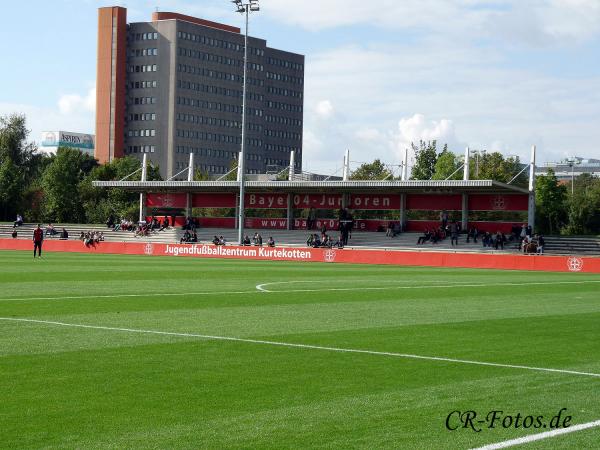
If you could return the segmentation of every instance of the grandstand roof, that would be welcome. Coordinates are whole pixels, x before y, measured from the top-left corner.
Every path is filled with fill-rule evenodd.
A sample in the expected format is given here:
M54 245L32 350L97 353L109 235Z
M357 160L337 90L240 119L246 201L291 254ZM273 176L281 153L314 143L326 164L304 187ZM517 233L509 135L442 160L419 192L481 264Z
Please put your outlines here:
M245 188L247 192L307 193L316 192L341 193L422 193L440 194L477 193L517 193L521 194L528 193L527 189L491 180L442 180L438 181L430 180L424 181L410 180L408 181L245 181ZM236 181L104 181L94 181L93 186L111 188L116 187L135 192L189 192L193 193L208 192L237 192L240 184Z

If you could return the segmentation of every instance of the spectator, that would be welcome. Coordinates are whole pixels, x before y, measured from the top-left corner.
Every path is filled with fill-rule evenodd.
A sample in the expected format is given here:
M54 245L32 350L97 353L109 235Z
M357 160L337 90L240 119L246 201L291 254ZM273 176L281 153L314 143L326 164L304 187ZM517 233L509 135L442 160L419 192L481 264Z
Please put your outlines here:
M442 210L439 215L440 219L441 226L445 231L448 221L448 214L446 210Z
M527 235L526 225L524 223L521 228L521 230L519 234L519 245L518 249L521 250L522 248L523 242L525 238Z
M451 245L453 246L458 245L458 237L459 227L457 222L455 219L450 226L451 241Z
M387 227L386 236L389 237L393 237L394 223L391 221L389 221Z
M111 213L108 218L106 223L107 227L107 228L114 229L115 225L115 219L112 213Z
M341 233L338 239L333 245L334 246L340 249L344 248L344 239Z
M312 247L314 242L314 234L311 233L307 239L306 241L306 245L309 247Z
M248 235L246 235L243 240L243 245L245 246L249 246L251 245L251 241Z
M168 228L169 226L169 221L167 216L165 216L163 220L159 229L159 231L162 231Z
M347 240L351 238L354 225L354 220L351 211L347 211L347 222L346 229L348 234L346 238L345 239L345 244L343 245L347 245Z
M267 242L267 246L270 247L275 247L275 242L272 236L270 236Z
M482 244L484 248L487 247L491 247L492 245L492 237L490 233L486 231L483 236L482 239Z
M60 239L63 240L67 240L68 238L68 234L67 230L63 227L61 232L60 235Z
M497 231L497 232L494 239L494 247L497 251L499 247L502 250L504 250L504 245L505 237L503 233L500 232L502 231Z
M542 235L539 235L537 238L537 253L540 254L544 254L544 249L545 241Z
M216 245L221 245L220 243L220 239L215 235L212 241L213 244Z
M180 243L186 243L190 242L192 236L189 230L185 230L185 232L180 240Z
M16 239L17 237L17 229L15 224L13 227L13 229L11 235L13 239Z
M23 224L23 217L19 214L17 214L16 219L14 223L14 226L22 226Z
M222 234L219 238L219 245L226 245L226 240L223 236Z
M479 232L477 228L475 226L468 231L467 236L466 242L469 243L470 239L472 238L474 243L477 243L477 239L479 235Z
M420 236L417 242L417 245L421 245L430 240L431 236L431 234L429 230L427 228L424 232L423 236Z
M49 223L45 229L45 236L49 236L47 235L53 236L59 233L56 231L51 223Z
M307 220L307 228L308 230L312 230L314 226L316 218L316 212L314 208L312 206L309 210Z

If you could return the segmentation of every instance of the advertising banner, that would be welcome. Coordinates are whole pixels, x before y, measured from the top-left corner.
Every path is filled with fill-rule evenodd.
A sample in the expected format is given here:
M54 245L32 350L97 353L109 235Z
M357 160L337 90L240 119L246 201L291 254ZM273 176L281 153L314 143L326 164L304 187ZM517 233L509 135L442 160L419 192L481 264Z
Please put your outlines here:
M167 244L147 242L138 243L120 242L103 242L93 246L85 246L81 241L75 240L69 241L49 240L44 243L44 252L65 252L111 254L236 259L307 262L376 264L406 266L451 267L543 271L582 273L600 273L600 258L588 257L509 254L497 254L388 250L364 250L317 248L263 247L217 246L210 244ZM0 238L0 250L31 250L33 244L27 239L8 239Z

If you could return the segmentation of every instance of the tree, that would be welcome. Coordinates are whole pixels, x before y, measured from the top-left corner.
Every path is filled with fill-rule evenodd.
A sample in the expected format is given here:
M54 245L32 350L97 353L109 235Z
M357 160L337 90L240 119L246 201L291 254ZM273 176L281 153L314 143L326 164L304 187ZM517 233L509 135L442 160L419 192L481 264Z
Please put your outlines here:
M450 177L455 180L461 179L463 175L458 169L459 167L459 161L455 154L447 150L447 146L445 146L443 151L438 155L434 173L431 179L436 180L444 180Z
M111 215L118 217L133 218L139 215L139 194L118 188L98 188L93 186L93 181L105 181L120 180L135 172L128 180L137 181L141 180L141 161L136 158L128 156L116 159L104 165L96 167L80 182L78 188L86 219L90 223L103 223ZM161 180L159 167L149 164L147 168L147 181Z
M380 160L376 159L371 163L364 163L355 170L350 174L350 179L355 180L382 180L391 178L392 174Z
M9 116L0 116L0 213L4 220L13 220L17 212L21 212L25 205L23 199L28 186L39 174L39 168L45 158L41 155L34 155L36 148L34 144L26 142L29 132L26 127L25 116L14 114Z
M433 141L420 141L418 147L413 143L410 144L415 154L415 163L412 169L411 175L411 179L416 180L431 180L435 172L438 154L436 149L437 143L434 139Z
M568 224L565 228L565 233L570 234L596 234L600 233L600 179L595 178L588 174L582 174L576 178L573 193L569 198L568 219Z
M5 220L16 216L17 212L17 206L20 202L22 189L21 174L11 158L5 157L0 163L0 206L2 215Z
M567 218L567 190L565 184L559 184L558 180L554 172L550 169L546 175L538 176L536 180L536 224L540 232L548 234L553 234L558 232L564 224Z
M506 183L510 181L522 170L523 166L518 157L510 157L505 159L501 153L497 152L487 153L483 150L482 154L470 159L470 175L471 179L484 179L498 181ZM521 186L526 186L528 182L527 173L523 172L513 182L514 185Z
M58 148L56 155L43 173L41 182L44 194L43 209L43 215L46 221L57 222L78 222L86 220L78 189L80 183L85 176L97 162L91 156L84 154L77 150L68 148Z

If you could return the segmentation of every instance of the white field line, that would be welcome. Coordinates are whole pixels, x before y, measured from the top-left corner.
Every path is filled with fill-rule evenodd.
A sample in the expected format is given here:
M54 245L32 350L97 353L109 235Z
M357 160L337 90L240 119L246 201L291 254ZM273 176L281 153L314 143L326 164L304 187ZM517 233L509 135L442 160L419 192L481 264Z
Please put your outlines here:
M258 291L253 290L249 291L210 291L194 292L172 293L173 292L159 293L131 294L118 294L118 293L107 295L70 296L52 297L27 297L5 298L0 298L0 302L17 301L42 300L61 300L84 299L107 298L120 298L153 297L168 297L181 296L204 295L209 295L250 294L257 293Z
M331 288L309 289L298 289L275 291L264 288L267 286L283 284L300 283L313 283L313 281L307 280L303 281L295 280L293 281L285 281L265 283L257 285L256 289L263 292L281 292L285 293L304 292L339 291L372 290L412 289L420 289L433 288L437 289L442 288L471 287L481 287L524 286L549 285L564 285L594 283L600 283L600 280L584 280L574 281L552 282L533 282L511 283L504 282L502 283L472 283L468 284L462 283L457 283L438 285L399 286L387 286L344 288Z
M108 298L127 298L150 297L168 297L185 296L254 294L259 292L272 293L291 293L314 292L343 291L359 291L407 289L437 289L442 288L504 286L555 285L572 285L594 283L600 283L600 280L586 280L554 282L534 282L512 283L485 283L473 284L457 283L438 285L427 284L414 286L388 286L366 287L342 288L300 289L284 290L274 291L266 289L265 286L276 284L307 283L322 282L322 280L310 281L309 280L303 281L296 280L294 281L288 281L264 283L255 286L256 290L236 291L216 291L151 293L135 294L119 294L76 296L46 297L28 297L0 298L0 302L16 301L49 300L62 300Z
M495 450L507 448L519 445L541 440L575 432L600 426L600 420L572 426L567 428L559 429L514 439L493 444L489 444L481 447L472 450Z
M507 368L543 372L566 374L590 377L600 378L600 374L587 372L539 367L520 365L485 362L442 357L367 350L342 348L325 346L274 341L232 337L187 333L125 328L79 324L23 318L0 317L0 321L7 321L51 325L66 327L134 333L183 337L211 340L238 342L293 348L308 349L344 353L362 354L412 359L445 362L482 366Z

